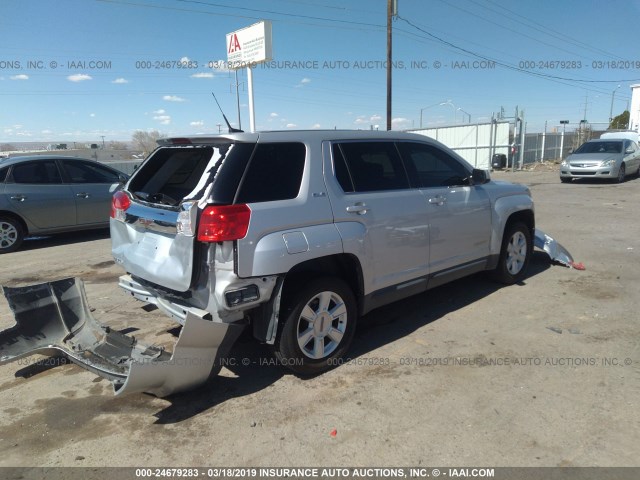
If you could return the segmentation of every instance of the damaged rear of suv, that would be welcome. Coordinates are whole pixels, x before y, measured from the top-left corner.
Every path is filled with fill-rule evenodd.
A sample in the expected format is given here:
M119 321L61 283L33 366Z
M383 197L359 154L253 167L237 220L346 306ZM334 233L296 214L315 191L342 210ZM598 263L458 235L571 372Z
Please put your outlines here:
M91 317L81 284L71 279L31 287L4 289L19 325L0 334L0 364L31 354L61 352L78 364L112 380L116 393L144 391L162 396L201 384L219 368L220 361L242 330L248 327L258 341L271 345L276 358L297 374L315 374L329 369L349 350L358 317L376 308L476 272L490 271L497 280L510 285L524 278L534 244L569 266L572 261L567 251L535 227L533 202L526 186L490 181L485 171L474 168L442 144L423 136L396 132L330 131L292 131L249 133L165 139L113 198L110 222L113 258L125 271L118 284L137 299L154 305L184 326L172 354L158 348L140 346L134 338L101 326ZM37 307L49 320L27 323Z

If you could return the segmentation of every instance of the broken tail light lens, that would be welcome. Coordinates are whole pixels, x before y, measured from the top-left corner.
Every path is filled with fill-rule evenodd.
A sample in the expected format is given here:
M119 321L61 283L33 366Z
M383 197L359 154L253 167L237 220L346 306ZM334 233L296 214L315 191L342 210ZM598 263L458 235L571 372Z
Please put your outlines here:
M126 210L130 207L131 201L128 195L122 191L118 191L113 195L112 200L111 210L110 217L121 221L125 221L125 214Z
M251 211L247 205L243 204L238 205L216 206L209 206L204 209L199 222L197 240L204 242L217 242L238 240L245 237L249 226Z

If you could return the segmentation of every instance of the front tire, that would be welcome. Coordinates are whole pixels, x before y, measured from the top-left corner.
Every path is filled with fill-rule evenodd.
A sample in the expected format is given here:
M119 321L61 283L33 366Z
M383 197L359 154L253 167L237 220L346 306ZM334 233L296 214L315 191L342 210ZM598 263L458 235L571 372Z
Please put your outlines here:
M560 177L561 182L564 183L570 183L572 179L568 177Z
M25 236L24 228L20 222L12 217L8 216L0 216L0 254L9 253L18 249L21 245Z
M321 373L338 364L338 360L345 355L348 350L354 335L357 317L356 301L352 291L344 281L335 277L324 277L313 280L302 288L288 294L282 313L279 333L274 346L274 354L281 364L298 374L308 375Z
M497 267L493 272L493 276L495 280L508 285L519 282L524 278L530 259L533 250L533 246L530 229L525 223L517 222L506 227L503 238L500 256Z
M626 172L625 165L623 162L620 166L617 178L616 179L616 183L623 183L625 180Z

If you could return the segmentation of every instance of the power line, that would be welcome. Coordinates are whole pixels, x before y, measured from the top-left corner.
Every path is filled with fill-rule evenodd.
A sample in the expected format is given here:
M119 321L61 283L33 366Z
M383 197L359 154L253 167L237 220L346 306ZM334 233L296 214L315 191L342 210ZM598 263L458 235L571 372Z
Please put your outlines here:
M403 21L409 25L441 43L449 46L457 50L481 59L492 62L504 68L542 78L574 82L595 83L610 83L631 82L635 82L640 80L639 78L631 79L603 80L595 80L579 79L546 74L520 68L480 54L454 44L425 30L402 16L398 15L397 18Z

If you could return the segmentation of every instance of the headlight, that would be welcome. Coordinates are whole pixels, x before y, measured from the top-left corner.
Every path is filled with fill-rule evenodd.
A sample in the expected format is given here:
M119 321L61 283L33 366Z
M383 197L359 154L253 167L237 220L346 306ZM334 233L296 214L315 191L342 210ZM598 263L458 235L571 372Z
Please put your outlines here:
M569 163L567 160L563 160L561 163L561 166L564 167L569 167L570 164Z
M617 160L615 159L609 159L604 161L599 165L602 167L614 166L615 165Z

